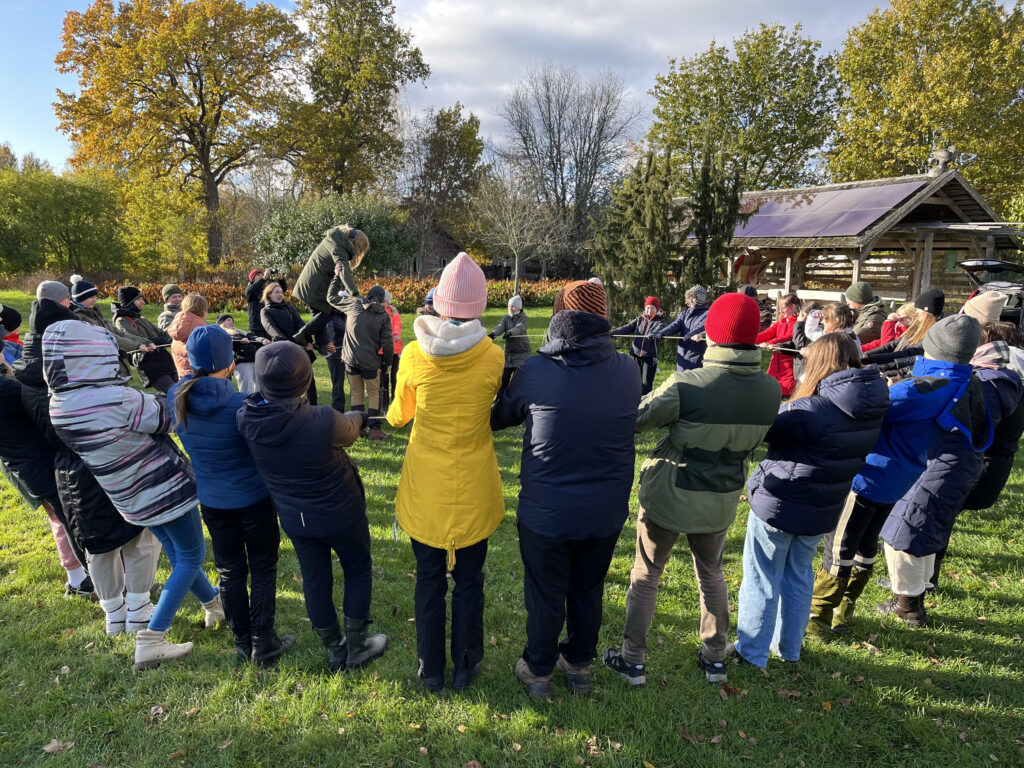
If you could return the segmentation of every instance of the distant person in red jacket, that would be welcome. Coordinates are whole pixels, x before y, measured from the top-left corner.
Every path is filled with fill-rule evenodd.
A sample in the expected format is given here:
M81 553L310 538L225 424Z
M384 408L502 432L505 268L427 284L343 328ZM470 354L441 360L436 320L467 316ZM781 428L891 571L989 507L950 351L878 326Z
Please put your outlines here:
M756 343L763 346L776 347L783 345L792 346L793 332L802 302L795 294L787 294L779 298L777 305L777 321L756 337ZM794 374L794 350L791 354L774 350L767 373L779 380L783 397L788 397L794 391L796 382Z

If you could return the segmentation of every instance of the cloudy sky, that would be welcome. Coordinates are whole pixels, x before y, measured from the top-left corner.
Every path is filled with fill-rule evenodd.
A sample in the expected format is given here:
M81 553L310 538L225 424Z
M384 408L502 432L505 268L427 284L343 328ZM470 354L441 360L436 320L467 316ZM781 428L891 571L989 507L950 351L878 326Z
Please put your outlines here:
M498 136L502 127L495 114L510 86L520 79L531 65L547 58L575 66L587 77L607 69L618 71L648 111L652 100L646 95L657 74L667 70L668 58L688 56L705 48L714 39L724 43L761 22L802 23L806 34L821 40L826 51L839 48L848 28L888 2L876 0L712 0L499 0L396 0L396 18L400 26L410 31L433 73L426 85L412 85L404 97L415 111L431 106L444 107L459 101L481 118L484 136ZM19 155L32 152L60 168L71 151L65 138L58 132L52 108L56 88L74 89L75 81L54 72L53 60L59 48L61 25L66 11L86 9L89 0L0 0L0 137L0 143L9 142ZM275 5L290 11L292 0L274 0Z

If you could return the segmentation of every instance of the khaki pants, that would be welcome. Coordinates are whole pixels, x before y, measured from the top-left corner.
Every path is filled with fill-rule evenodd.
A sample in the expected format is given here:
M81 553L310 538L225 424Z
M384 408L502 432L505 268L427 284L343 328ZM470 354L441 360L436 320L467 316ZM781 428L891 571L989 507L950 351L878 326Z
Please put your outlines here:
M655 612L659 580L680 534L661 527L646 518L642 509L637 524L636 552L626 604L626 618L622 651L624 659L635 664L645 664L646 638ZM686 535L691 552L700 594L700 633L703 653L710 661L725 660L729 620L728 594L722 566L722 560L727 530L714 533Z
M153 584L157 564L162 548L160 543L148 528L144 528L140 534L119 548L108 552L98 554L88 553L89 570L99 601L114 599L120 600L122 593L148 594Z
M891 585L891 589L894 594L915 597L924 593L928 587L932 586L931 579L934 570L935 554L919 557L894 549L886 542L884 548Z
M366 409L369 413L376 415L380 413L380 372L373 378L365 378L361 375L348 373L352 409L358 411Z

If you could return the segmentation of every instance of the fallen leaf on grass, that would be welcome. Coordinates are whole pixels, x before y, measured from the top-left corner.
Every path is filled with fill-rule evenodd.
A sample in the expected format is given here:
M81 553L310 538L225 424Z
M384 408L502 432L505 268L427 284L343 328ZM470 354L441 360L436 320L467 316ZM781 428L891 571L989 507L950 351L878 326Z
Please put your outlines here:
M152 717L156 717L162 715L166 713L166 709L161 705L156 705L151 707L150 714Z
M959 731L958 736L959 740L965 743L968 737L968 733L965 731Z
M460 768L483 768L481 764L477 760L473 760L463 764Z
M864 682L865 678L862 676L858 676L854 678L854 683L859 683Z
M648 761L647 760L643 760L643 767L646 768L655 768L655 766Z
M678 724L677 731L681 736L692 744L696 745L696 738L684 727Z
M868 641L870 643L876 643L878 638L878 634L869 634Z
M834 679L836 679L842 676L842 672L838 671L836 671L830 676Z
M53 738L50 742L42 747L43 751L48 754L57 754L73 747L75 742L63 742Z
M848 708L852 703L852 698L844 698L840 700L840 702L844 708Z
M615 741L611 742L611 747L612 747L614 751L621 751L623 745L619 742L613 742Z
M169 760L174 760L183 757L187 754L188 750L186 749L181 749L171 753L168 757Z
M522 750L521 744L513 742L512 747L512 748L514 752L518 752Z
M985 626L987 623L987 617L984 616L980 616L976 618L977 622L980 626Z
M186 718L190 718L194 716L200 712L200 708L190 708L185 714Z
M339 727L338 730L338 735L340 736L344 736L347 730L343 727Z
M409 723L409 728L413 730L420 730L421 728L420 724L414 723Z
M422 755L427 755L428 753L428 748L424 746L420 746L422 747L419 747L419 753Z
M668 680L667 676L662 676L661 681L662 686L667 686Z
M91 641L85 645L83 649L84 650L88 650L95 646L95 643Z
M717 734L711 738L710 741L711 744L718 744L723 740L724 736L721 734Z
M746 733L742 730L740 730L737 732L741 739L746 739L747 737Z
M718 725L723 728L727 726L727 721L724 719L719 719L718 721Z
M346 717L349 718L353 718L355 714L353 710L348 710L346 713Z
M876 655L881 653L879 648L870 642L865 642L864 646L871 654Z
M757 741L755 737L750 737L748 738L748 742L752 745L756 745Z
M467 729L465 725L460 723L457 727L458 732L463 733L465 733Z
M489 641L491 646L496 646L498 642L496 636L491 636Z
M727 701L729 697L728 693L724 688L720 688L719 690L719 694L723 701Z
M217 747L222 750L226 748L233 743L233 739L229 739Z
M70 674L71 670L69 666L65 665L61 667L60 672L61 675L66 675Z
M832 705L830 701L822 701L821 704L822 708L826 710L827 711L831 711L832 707Z
M781 696L786 697L792 700L799 699L802 695L800 692L786 689L778 689L777 693Z

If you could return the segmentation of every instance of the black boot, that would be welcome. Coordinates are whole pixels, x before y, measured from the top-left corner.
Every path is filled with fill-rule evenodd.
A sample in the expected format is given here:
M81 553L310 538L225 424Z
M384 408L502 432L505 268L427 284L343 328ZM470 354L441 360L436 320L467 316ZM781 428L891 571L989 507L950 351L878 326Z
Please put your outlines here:
M944 548L936 553L933 571L930 581L931 581L931 586L926 589L926 593L935 593L938 589L942 563L947 553L948 548Z
M257 666L264 667L273 664L287 650L296 644L296 638L290 635L278 636L274 631L263 637L252 636L252 660Z
M242 664L248 663L253 654L251 641L248 638L244 639L235 638L235 646L237 658L239 663Z
M928 621L923 602L923 595L911 596L896 594L891 600L878 604L877 608L879 612L885 615L893 615L906 623L910 626L919 627L927 626Z
M324 628L314 628L315 633L317 634L328 653L329 667L333 673L345 668L348 655L346 640L339 625L336 621L332 626Z
M348 641L348 649L347 668L351 670L364 666L382 654L387 647L387 636L383 634L377 634L370 636L368 633L369 619L353 619L345 616L345 628Z

